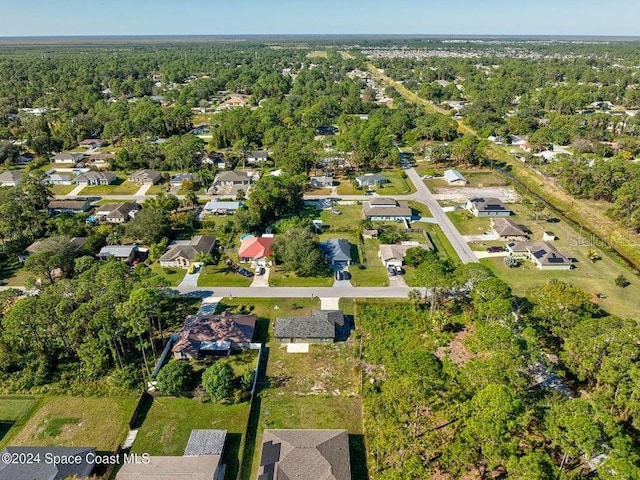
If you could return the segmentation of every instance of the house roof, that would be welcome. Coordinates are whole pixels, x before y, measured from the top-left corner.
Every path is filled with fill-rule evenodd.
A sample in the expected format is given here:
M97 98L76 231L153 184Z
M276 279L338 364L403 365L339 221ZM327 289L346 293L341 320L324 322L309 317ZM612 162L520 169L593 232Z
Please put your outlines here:
M313 310L310 317L284 317L276 318L274 333L275 338L335 338L335 325L344 326L344 315L342 311L336 310Z
M521 228L512 221L506 218L494 218L491 222L493 231L501 237L508 237L527 236L527 232Z
M381 259L385 262L395 259L400 260L404 260L404 258L408 249L418 247L427 250L433 249L426 245L409 245L387 244L382 244L378 246Z
M114 181L117 177L114 173L108 172L89 171L80 175L76 178L76 182L79 182L83 180L106 180L110 182Z
M199 235L192 238L190 243L186 244L177 244L169 248L169 249L160 259L161 262L168 262L181 257L193 262L199 254L202 253L207 254L212 252L215 247L217 241L215 236L205 236Z
M370 203L379 199L373 199L369 202L365 202L363 210L365 217L412 217L412 211L407 202L402 201L400 202L396 202L396 206L382 206Z
M450 169L445 171L443 175L444 175L445 180L450 183L457 181L464 181L462 182L468 183L468 182L464 176L459 172L456 170Z
M52 160L57 160L73 162L80 160L84 157L82 153L68 152L60 152L49 158Z
M223 314L206 316L191 315L186 318L184 325L179 334L179 339L172 348L172 352L178 353L186 349L190 349L199 350L202 343L207 342L227 341L239 344L245 344L251 342L253 338L257 317L254 315L233 315L225 311Z
M247 173L243 171L238 172L234 171L225 171L227 172L222 172L217 175L214 182L216 184L224 182L245 182L250 181L250 177Z
M378 207L385 206L392 207L399 206L399 204L395 199L386 197L377 197L369 200L368 202L370 207Z
M67 236L55 236L36 241L24 250L29 253L35 253L39 251L42 251L55 246L62 242L67 242L71 245L72 249L77 250L81 249L85 245L87 241L87 237L73 237L71 238Z
M545 242L534 242L527 245L526 248L534 259L536 259L538 263L544 266L571 265L570 259L560 252L553 246Z
M174 184L176 183L180 184L185 181L190 181L194 179L195 175L192 173L180 173L182 174L177 174L172 176L170 180L170 183Z
M241 258L247 258L258 259L271 256L273 252L271 247L276 238L272 237L266 237L248 237L243 240L238 251L238 256Z
M49 202L48 207L50 209L65 209L80 210L87 209L90 205L88 200L53 200Z
M349 241L345 239L339 239L333 238L328 240L323 244L321 244L324 252L330 261L351 261L351 247Z
M109 245L111 246L106 246L101 249L98 254L98 258L106 258L110 256L113 256L117 258L127 258L137 249L137 245Z
M237 201L225 201L211 200L203 207L203 211L214 211L219 209L228 210L236 210L240 208L243 204L243 202Z
M139 204L132 202L125 202L127 203L115 204L110 204L115 207L107 214L107 218L125 218L129 216L133 212L137 212L140 208Z
M95 453L95 448L91 447L20 447L8 446L0 452L0 480L65 480L70 477L87 478L93 469L95 463L86 461L92 457L89 453ZM8 463L1 459L5 453L21 455L29 455L35 458L37 454L42 461L31 463ZM79 458L78 464L72 463L60 463L46 462L44 458L53 458L54 456Z
M501 200L496 198L475 198L468 200L474 207L477 211L482 212L509 211L511 211L506 208Z
M7 171L0 173L0 183L14 183L20 180L24 174L22 172L10 171Z
M162 178L162 174L156 171L145 169L132 173L128 178L133 180L142 182L148 180L152 180L154 183L158 181Z
M378 173L372 174L367 174L357 177L356 180L362 185L376 185L376 184L388 182L388 178L383 175Z
M348 434L346 430L279 430L265 429L263 435L262 450L258 480L351 480Z
M147 462L127 462L123 464L116 476L116 480L174 480L182 478L192 480L212 480L222 458L218 455L203 455L201 456L153 456L149 457Z
M252 151L248 153L247 158L266 159L267 159L268 155L268 151L266 150L259 150L257 151Z
M199 429L192 430L186 447L184 452L184 456L222 455L224 448L227 430Z

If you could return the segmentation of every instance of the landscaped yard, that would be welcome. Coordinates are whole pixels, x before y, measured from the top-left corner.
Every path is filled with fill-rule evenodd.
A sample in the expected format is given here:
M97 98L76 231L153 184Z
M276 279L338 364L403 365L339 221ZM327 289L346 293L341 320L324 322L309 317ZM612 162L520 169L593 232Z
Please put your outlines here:
M7 444L13 435L17 433L30 417L35 410L38 404L38 398L34 397L20 396L2 396L0 399L0 448Z
M94 446L97 450L108 451L114 451L126 437L129 427L128 423L136 407L137 401L136 397L85 398L64 396L44 398L42 405L33 415L19 432L11 438L11 444L19 446Z
M33 275L23 268L23 264L18 261L15 257L11 257L11 258L0 261L0 285L9 286L21 286L25 285L25 281Z
M247 278L229 269L222 260L216 265L210 265L203 267L202 271L198 279L198 286L212 287L215 286L242 287L247 287L252 283L253 277Z
M235 479L238 471L240 449L245 432L249 411L249 403L245 402L237 404L223 405L209 402L201 403L198 399L167 397L159 397L154 399L151 407L139 431L131 450L132 453L156 455L161 456L179 456L183 454L192 430L197 429L220 429L227 430L227 439L224 452L223 461L227 466L225 479L230 480Z
M150 265L151 270L158 275L164 277L169 281L171 286L176 286L182 281L186 274L187 269L185 269L174 267L169 268L161 267L159 262L155 262Z

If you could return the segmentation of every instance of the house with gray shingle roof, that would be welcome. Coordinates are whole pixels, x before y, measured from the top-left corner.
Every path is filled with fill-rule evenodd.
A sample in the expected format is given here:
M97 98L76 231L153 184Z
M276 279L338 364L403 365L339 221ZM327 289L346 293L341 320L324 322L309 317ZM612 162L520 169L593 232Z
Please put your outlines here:
M377 173L373 174L365 174L356 178L356 182L358 183L358 186L362 187L366 186L368 187L380 185L390 181L384 175Z
M347 266L351 264L351 246L348 240L344 239L329 239L327 242L319 244L327 259L332 266Z
M195 261L199 254L210 254L217 248L217 240L215 236L207 236L199 235L194 237L189 241L176 241L163 256L159 259L161 267L169 267L188 268Z
M226 440L227 430L199 429L192 430L186 447L184 452L184 456L218 455L222 456Z
M344 327L344 315L342 311L336 310L312 310L310 317L281 317L276 319L274 330L274 335L276 339L282 343L334 343L336 335L336 326Z
M33 447L9 446L0 451L0 480L65 480L69 478L85 479L90 476L95 464L95 448L91 447ZM13 458L40 458L40 461L24 462L5 462L6 453ZM61 462L46 461L47 458L55 458L72 458L72 462Z
M262 449L258 476L258 480L277 480L281 479L310 480L351 480L351 475L348 434L347 430L288 430L266 429L263 433Z
M10 171L6 171L1 173L0 174L0 186L11 186L15 187L24 174L20 172Z
M499 240L516 241L524 241L528 239L528 233L522 228L517 225L512 221L506 218L491 218L491 231L497 236Z
M503 203L499 198L477 198L469 199L466 204L466 208L472 212L477 217L487 217L510 216L511 212Z

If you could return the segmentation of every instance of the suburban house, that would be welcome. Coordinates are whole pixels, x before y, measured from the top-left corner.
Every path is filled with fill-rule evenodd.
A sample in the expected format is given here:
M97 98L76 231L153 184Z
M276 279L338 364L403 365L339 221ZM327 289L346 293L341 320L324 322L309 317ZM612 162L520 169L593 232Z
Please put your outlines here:
M334 182L333 176L329 175L322 176L316 176L310 177L309 182L311 187L316 188L332 187Z
M117 179L116 175L110 172L89 171L78 176L74 181L79 185L91 186L98 185L110 185Z
M529 142L527 138L523 136L513 135L509 135L509 140L511 145L518 146L526 150L528 150L530 146Z
M362 231L362 235L363 239L377 239L380 232L376 229L372 229L370 230L364 230Z
M106 144L105 140L100 139L86 138L88 139L84 139L78 144L82 147L93 149L101 147Z
M199 219L202 220L205 216L210 215L221 215L234 214L244 203L240 201L228 201L210 200L202 209L201 213L199 215Z
M331 238L327 242L319 244L328 262L333 266L340 267L349 266L351 263L351 246L348 240L344 239L339 239Z
M210 356L230 355L232 350L244 350L248 349L253 339L257 317L253 315L234 315L226 311L219 315L191 315L187 317L178 339L172 347L172 351L175 359L195 359Z
M274 330L274 337L281 343L334 343L336 335L336 325L340 326L344 326L344 314L338 310L312 310L310 317L284 317L276 318Z
M363 204L363 213L365 218L374 221L386 221L407 220L411 220L412 216L412 212L408 205L408 203L404 201L399 202L391 198L381 198L374 198Z
M117 475L115 480L173 480L177 478L187 478L191 480L224 480L225 465L221 463L227 434L227 430L206 430L198 429L192 430L187 444L185 448L183 456L149 456L148 461L132 462L124 462Z
M378 255L386 268L391 266L398 267L402 267L404 264L404 259L407 251L411 248L421 248L425 250L433 250L433 245L419 244L416 242L407 242L404 244L383 244L379 245Z
M76 252L84 248L87 241L86 237L55 236L42 239L35 242L28 246L22 254L17 257L20 262L25 262L29 255L52 248L64 242L69 244L71 249Z
M181 187L182 185L185 181L189 182L193 182L196 176L192 173L181 173L179 174L173 175L170 180L170 185L173 187Z
M20 153L13 163L16 165L26 165L33 161L35 159L35 155L31 153Z
M14 187L17 186L19 181L24 174L20 172L10 171L6 171L1 173L0 174L0 185L5 187L10 186Z
M74 175L69 174L59 173L54 169L50 169L52 170L47 171L45 175L44 182L49 185L71 185L75 183L75 179Z
M264 235L260 237L250 237L244 238L238 251L238 255L240 263L251 263L255 266L267 266L268 257L273 256L272 245L275 239L272 235Z
M357 181L359 187L371 187L379 185L390 182L384 175L376 173L371 175L371 173L360 176L356 178L356 183Z
M128 176L129 181L137 184L142 186L147 185L153 185L161 181L162 177L162 173L155 171L146 169L144 170L138 171Z
M189 268L200 254L211 254L216 250L218 242L215 236L207 236L199 235L194 237L189 241L174 241L166 253L159 259L161 267L168 267Z
M506 208L502 201L496 198L475 198L467 200L466 208L472 212L477 217L497 217L501 216L505 217L510 216L512 212Z
M531 260L539 270L568 270L574 268L572 261L568 257L561 253L553 246L545 242L516 242L507 244L507 250L511 256L518 258L522 258Z
M102 248L97 255L98 258L102 260L108 259L109 257L113 257L126 263L131 264L135 257L138 250L138 245L109 245Z
M266 150L259 150L257 151L252 151L247 153L246 157L246 161L249 165L250 164L265 162L268 158L268 151Z
M281 479L314 480L322 479L331 480L351 480L349 445L349 438L347 430L291 430L265 429L263 433L260 466L258 472L258 480L277 480Z
M524 241L528 240L528 232L509 219L505 218L491 218L491 232L496 235L499 240L512 241Z
M127 203L111 204L106 204L99 207L97 209L93 214L97 219L116 224L119 223L124 223L135 217L135 214L140 210L140 206L134 202L125 202Z
M201 162L203 164L209 165L213 165L219 169L226 169L226 163L224 153L212 151L207 153L202 157Z
M247 186L251 184L252 180L251 176L247 172L241 171L229 171L220 173L215 177L214 184L216 186Z
M115 154L111 153L95 153L84 159L83 162L86 164L91 164L98 168L105 167L115 160Z
M49 213L79 213L86 212L91 209L91 205L88 200L84 199L85 200L54 200L50 201L48 205L48 209Z
M450 169L445 171L443 175L445 180L447 181L449 185L465 185L469 183L465 177L459 172L456 170Z
M336 168L343 169L346 165L346 159L343 157L328 157L322 158L319 162L319 166L326 168Z
M225 101L221 106L221 107L228 108L243 107L247 105L247 101L244 97L238 96L232 96L232 97Z
M89 477L94 469L96 452L94 447L36 447L8 446L0 451L0 480L66 480L70 478L79 479L85 479ZM33 459L33 461L6 461L12 458L18 458ZM70 458L75 461L62 461L54 462L53 458ZM53 461L46 461L49 457Z
M70 163L74 164L74 165L82 160L84 156L83 153L67 152L61 152L50 157L50 163Z

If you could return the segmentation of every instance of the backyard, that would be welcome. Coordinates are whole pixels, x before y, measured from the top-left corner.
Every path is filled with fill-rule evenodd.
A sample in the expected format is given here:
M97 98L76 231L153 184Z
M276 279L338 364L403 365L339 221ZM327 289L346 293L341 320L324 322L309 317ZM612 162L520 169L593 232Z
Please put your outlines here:
M2 396L0 399L0 448L8 444L13 435L23 426L37 408L39 399L35 397L21 396Z

